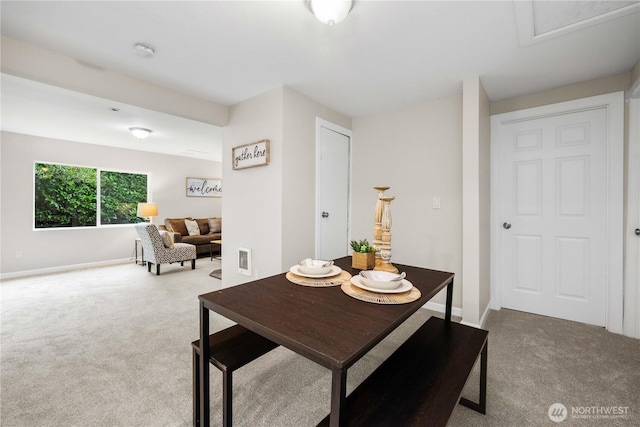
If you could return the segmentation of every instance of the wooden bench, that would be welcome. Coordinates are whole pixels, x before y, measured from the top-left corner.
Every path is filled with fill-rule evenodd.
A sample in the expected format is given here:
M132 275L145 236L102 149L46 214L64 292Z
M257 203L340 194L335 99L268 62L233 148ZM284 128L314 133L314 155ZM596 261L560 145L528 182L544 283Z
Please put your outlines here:
M210 335L209 339L210 357L210 363L223 372L223 426L232 426L232 375L233 371L245 365L270 351L279 345L239 325L235 325ZM199 380L200 340L192 341L193 353L193 420L194 426L200 425L200 385Z
M481 413L486 414L487 331L432 317L421 327L347 397L341 425L356 426L445 426L458 402ZM479 404L461 397L462 391L477 359L481 354ZM329 426L328 416L318 425Z

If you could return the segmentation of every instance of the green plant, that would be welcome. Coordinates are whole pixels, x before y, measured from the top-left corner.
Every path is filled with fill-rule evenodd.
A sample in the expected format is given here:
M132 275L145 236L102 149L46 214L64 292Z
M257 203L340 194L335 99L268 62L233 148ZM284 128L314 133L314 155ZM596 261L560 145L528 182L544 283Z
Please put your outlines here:
M357 242L359 241L353 240L351 242L351 246L354 251L354 252L365 253L372 253L376 250L374 246L370 245L366 238Z

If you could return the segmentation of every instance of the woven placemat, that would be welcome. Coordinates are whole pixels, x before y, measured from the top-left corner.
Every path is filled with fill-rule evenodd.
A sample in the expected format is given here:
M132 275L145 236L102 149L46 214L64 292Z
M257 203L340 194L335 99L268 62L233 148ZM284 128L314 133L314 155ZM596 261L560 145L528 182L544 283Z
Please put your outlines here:
M350 281L342 284L341 288L343 292L352 297L362 301L378 304L403 304L415 301L421 297L421 291L414 286L409 291L395 294L389 293L376 293L367 291L354 285Z
M340 274L335 276L323 278L314 279L296 275L291 272L287 272L286 277L290 282L300 285L304 286L315 287L328 287L341 285L344 283L349 283L352 276L347 271L342 270Z

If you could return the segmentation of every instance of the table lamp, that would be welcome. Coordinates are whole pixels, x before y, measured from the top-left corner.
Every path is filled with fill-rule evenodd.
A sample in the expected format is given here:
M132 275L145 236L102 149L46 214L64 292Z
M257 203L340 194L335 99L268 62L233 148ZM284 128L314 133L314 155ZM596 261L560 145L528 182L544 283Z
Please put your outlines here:
M137 217L145 217L147 222L151 222L151 216L158 216L158 209L156 203L144 202L145 203L140 202L142 203L138 203L137 212Z

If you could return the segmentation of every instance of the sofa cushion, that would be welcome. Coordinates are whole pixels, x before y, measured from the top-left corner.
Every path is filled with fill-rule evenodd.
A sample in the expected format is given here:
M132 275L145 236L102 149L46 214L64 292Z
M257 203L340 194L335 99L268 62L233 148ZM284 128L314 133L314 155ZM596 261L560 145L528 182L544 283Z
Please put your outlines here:
M198 225L200 230L200 234L204 235L209 233L209 226L208 219L206 218L200 219L196 218L195 221L196 221Z
M217 233L221 232L221 218L210 218L209 217L208 222L209 233ZM201 233L204 234L206 233Z
M186 218L169 218L165 219L165 226L167 230L178 233L182 236L189 236L184 220L187 219L192 220L191 216Z
M195 220L185 219L184 222L186 226L188 233L189 236L200 235L200 229L197 222Z
M162 238L165 247L168 248L173 248L175 247L172 233L169 232L165 230L159 230L159 232Z

